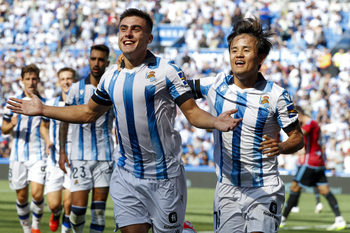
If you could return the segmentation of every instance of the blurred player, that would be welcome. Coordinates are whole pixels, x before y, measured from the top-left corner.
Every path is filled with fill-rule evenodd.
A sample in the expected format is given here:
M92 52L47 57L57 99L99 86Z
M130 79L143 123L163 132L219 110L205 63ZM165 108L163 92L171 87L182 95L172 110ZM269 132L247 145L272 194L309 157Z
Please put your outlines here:
M218 115L224 111L237 108L238 112L234 114L234 118L242 120L232 132L220 132L213 129L214 139L214 160L218 179L214 201L214 232L277 232L279 227L281 217L285 191L283 182L279 176L277 155L294 153L303 147L303 138L292 100L287 91L274 83L265 79L259 71L272 46L269 38L273 33L263 30L261 22L256 19L248 18L235 23L228 39L231 68L234 75L227 75L221 72L215 77L204 78L193 80L192 88L196 97L200 98L205 97L208 103L209 111L214 115ZM277 142L277 136L282 128L289 138L283 142Z
M69 233L71 228L69 218L71 207L70 180L70 171L66 174L59 168L59 140L59 130L61 122L53 119L42 124L40 129L46 144L46 150L48 155L48 160L46 172L45 194L47 195L48 207L51 212L52 212L49 224L51 231L56 231L59 225L59 221L62 211L62 190L65 189L63 201L64 213L62 223L62 233ZM67 93L71 85L76 79L76 72L74 69L66 67L59 70L58 73L58 81L62 90L61 94L57 97L47 101L46 104L52 106L65 106L65 102L67 97ZM71 138L71 127L70 130L67 142L67 148L70 152Z
M71 180L72 208L70 216L70 221L74 232L83 232L85 223L85 218L89 194L92 189L91 216L90 233L103 232L105 225L105 213L106 203L108 196L110 179L112 172L114 163L112 159L114 148L112 133L114 114L112 109L108 109L96 122L89 124L68 124L67 122L61 123L60 130L60 158L59 163L62 170L66 171L65 164L69 166L71 170ZM90 72L86 77L78 82L73 84L70 89L66 101L66 106L87 104L94 93L101 78L109 64L109 48L104 45L92 45L89 60ZM72 142L69 162L67 157L65 139L67 138L68 126L72 128Z
M199 128L215 128L222 131L233 130L239 120L230 117L237 110L231 110L215 117L199 108L193 98L182 71L173 62L157 57L146 48L153 40L152 30L153 24L151 17L145 12L135 9L128 9L121 15L119 29L119 47L125 56L123 64L124 69L119 73L116 65L108 69L102 78L95 93L91 98L88 104L62 108L42 105L38 100L30 102L12 98L12 110L18 113L25 113L29 115L44 115L48 117L75 123L84 123L93 122L113 105L116 116L116 123L120 150L115 157L117 164L111 179L111 195L114 202L115 218L118 225L123 233L147 233L151 226L154 233L167 232L177 232L181 233L183 229L187 198L187 191L184 166L181 160L181 136L174 128L174 121L176 114L176 105L178 105L190 123Z
M43 195L45 179L45 173L47 156L45 153L45 143L40 134L40 126L43 120L41 116L33 117L20 114L16 116L10 109L4 108L3 124L1 129L3 134L12 134L13 138L13 144L10 156L9 177L10 188L16 190L17 198L17 212L22 226L25 233L40 233L39 224L41 220L44 208L44 199ZM37 96L40 102L45 102L46 100L40 96L37 90L37 86L40 81L39 75L40 71L38 67L32 64L22 68L21 76L21 80L24 86L23 94L16 98L26 100L30 100L29 92ZM28 200L29 182L31 187L32 201L29 208ZM32 218L32 224L30 227L30 209L33 213Z
M297 203L300 196L300 191L302 187L318 186L317 187L320 193L326 198L336 217L335 219L335 223L326 230L341 230L346 227L346 223L343 217L341 216L337 201L333 194L331 192L325 174L325 163L320 142L321 138L320 135L321 131L318 123L310 118L301 107L296 107L299 113L298 117L303 130L305 145L305 157L300 160L301 164L293 180L290 190L290 195L285 207L282 218L281 227L284 227L286 223L286 219L290 212L292 207Z

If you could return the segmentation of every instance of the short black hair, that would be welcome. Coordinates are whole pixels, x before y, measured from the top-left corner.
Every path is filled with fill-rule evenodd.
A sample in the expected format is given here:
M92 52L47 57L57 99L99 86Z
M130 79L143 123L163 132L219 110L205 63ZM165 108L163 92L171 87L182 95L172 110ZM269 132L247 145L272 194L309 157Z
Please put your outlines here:
M121 22L124 18L129 17L130 17L134 16L139 17L145 20L148 28L148 33L152 33L153 27L153 22L149 14L148 13L138 9L134 8L130 8L126 10L121 14L119 22Z
M106 45L102 44L98 44L100 45L95 45L91 46L90 54L91 52L91 51L95 50L102 51L106 53L106 57L108 58L109 56L110 49L109 51L109 49Z
M261 20L254 16L254 18L248 18L240 20L234 23L233 26L232 30L227 39L229 47L229 52L230 50L231 42L232 42L234 38L240 35L245 34L251 35L257 39L257 42L258 54L266 54L266 56L269 54L271 47L272 49L273 43L271 39L268 39L273 36L275 33L269 31L269 29L263 29L263 25Z

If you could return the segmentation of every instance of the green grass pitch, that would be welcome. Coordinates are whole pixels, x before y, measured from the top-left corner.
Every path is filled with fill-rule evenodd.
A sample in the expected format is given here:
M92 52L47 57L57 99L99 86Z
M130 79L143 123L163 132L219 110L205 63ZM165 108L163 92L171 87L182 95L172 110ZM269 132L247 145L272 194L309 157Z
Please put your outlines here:
M314 214L315 202L314 194L303 193L299 201L300 213L291 213L287 220L287 224L285 228L280 230L281 233L288 233L303 232L307 233L326 232L326 227L330 225L334 222L334 215L329 206L325 198L321 197L321 201L324 207L323 211L319 214ZM213 233L212 214L212 209L214 193L214 189L188 188L188 198L186 220L190 220L193 224L198 232ZM0 180L0 233L10 232L13 233L21 233L23 232L18 219L15 202L15 192L9 189L7 180ZM348 224L346 229L339 232L350 232L350 195L336 195L341 212ZM113 211L113 205L111 199L107 200L106 219L106 225L105 232L113 232L114 228ZM48 225L50 214L46 206L40 227L42 233L47 233L51 232ZM90 212L88 209L87 214L87 221L85 225L85 232L89 232ZM56 232L61 232L59 228ZM288 198L288 192L285 197Z

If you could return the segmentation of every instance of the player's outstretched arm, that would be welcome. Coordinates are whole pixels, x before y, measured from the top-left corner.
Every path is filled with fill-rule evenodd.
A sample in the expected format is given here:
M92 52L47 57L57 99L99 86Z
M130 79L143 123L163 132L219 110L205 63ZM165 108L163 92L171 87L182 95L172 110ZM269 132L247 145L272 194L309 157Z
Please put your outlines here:
M288 138L286 141L278 143L277 142L276 140L264 135L265 141L263 141L260 145L260 150L265 150L261 153L266 154L267 154L268 157L283 154L290 154L294 153L298 151L304 147L304 137L300 127L298 123L297 126L292 131L288 133Z
M214 128L220 131L226 132L235 129L241 121L243 119L234 119L231 115L238 111L235 109L231 110L221 114L217 117L212 116L211 114L199 108L194 100L195 99L189 99L180 106L181 111L183 112L190 124L194 125L195 127L207 129L212 129Z
M59 107L44 105L36 95L29 93L31 100L23 100L15 98L10 98L10 101L6 102L8 103L7 107L16 113L33 116L41 115L50 118L66 122L83 124L84 123L90 123L94 122L108 110L112 106L105 106L95 103L91 98L88 104L82 105L77 105L65 107Z

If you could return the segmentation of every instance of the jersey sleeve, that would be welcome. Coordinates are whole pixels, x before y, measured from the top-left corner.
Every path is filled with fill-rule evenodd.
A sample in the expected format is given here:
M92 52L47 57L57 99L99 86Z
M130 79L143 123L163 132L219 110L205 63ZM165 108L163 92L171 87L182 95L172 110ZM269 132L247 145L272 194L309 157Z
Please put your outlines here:
M6 103L3 109L3 120L7 122L11 122L11 117L13 116L13 112L9 109L8 110L7 105Z
M73 83L69 89L69 91L68 91L65 103L67 106L76 105L77 105L76 98L75 99L76 94L79 90L79 82L75 83Z
M298 113L294 105L288 92L284 89L278 99L276 108L276 112L277 120L281 128L287 133L288 133L295 128L295 126L299 123L298 118Z
M213 77L205 77L207 78L196 79L192 80L191 85L192 91L194 94L195 99L202 98L207 98L209 90L212 86L215 80L215 78Z
M183 72L173 61L169 61L165 76L167 88L170 94L173 98L178 106L179 106L186 101L191 98L193 98L193 96L191 92L191 89L187 82L186 78Z
M113 104L110 97L108 89L109 87L109 85L113 85L113 81L111 84L111 78L115 75L120 73L117 70L117 66L113 65L115 66L110 67L104 74L99 82L99 83L95 92L92 96L92 100L98 104L106 106L109 106Z

